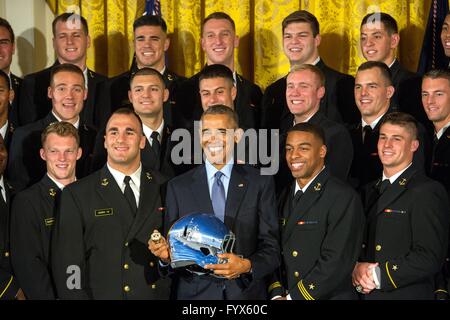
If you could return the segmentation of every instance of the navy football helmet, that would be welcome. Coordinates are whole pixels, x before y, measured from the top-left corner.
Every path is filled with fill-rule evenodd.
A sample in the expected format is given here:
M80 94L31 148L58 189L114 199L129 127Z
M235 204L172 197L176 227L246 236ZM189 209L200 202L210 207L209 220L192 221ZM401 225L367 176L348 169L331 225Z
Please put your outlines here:
M171 264L172 268L178 268L183 267L192 272L198 274L203 274L212 273L212 270L203 269L206 264L212 264L225 263L226 261L217 257L217 254L226 253L231 253L233 249L235 241L235 236L222 221L212 214L198 213L194 213L182 217L174 223L168 233L168 240L170 251Z

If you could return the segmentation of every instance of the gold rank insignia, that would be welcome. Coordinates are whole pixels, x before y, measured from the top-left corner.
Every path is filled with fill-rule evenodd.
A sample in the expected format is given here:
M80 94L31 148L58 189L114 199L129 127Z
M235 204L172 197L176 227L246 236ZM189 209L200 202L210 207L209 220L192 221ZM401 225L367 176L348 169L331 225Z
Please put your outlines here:
M92 71L89 71L89 74L91 78L94 78L94 73L93 75Z
M51 188L49 190L49 195L53 197L57 196L56 195L56 193L55 189Z
M146 176L149 181L152 181L153 177L152 176L149 172L146 172Z
M103 178L105 179L102 179L101 184L102 186L106 186L110 183L109 182L107 178Z
M280 221L282 226L285 226L286 224L286 219L285 218L281 218Z
M173 76L170 74L168 74L167 77L169 81L173 81Z
M399 183L400 186L404 186L406 184L407 180L407 179L404 178L400 180Z
M17 79L15 77L14 80L15 85L19 85L19 83Z
M309 283L309 288L310 290L314 290L315 288L314 284L312 282L310 285Z
M244 183L243 185L242 183L237 186L241 188L244 187Z
M321 183L317 183L314 187L315 192L316 191L320 191L322 186L321 187Z
M393 265L392 269L393 271L397 271L398 270L398 266L397 265Z

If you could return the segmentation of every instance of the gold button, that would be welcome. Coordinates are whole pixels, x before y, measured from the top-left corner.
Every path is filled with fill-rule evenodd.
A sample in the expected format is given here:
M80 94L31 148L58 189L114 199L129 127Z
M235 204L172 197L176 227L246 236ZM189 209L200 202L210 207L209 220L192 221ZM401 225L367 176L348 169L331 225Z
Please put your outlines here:
M126 241L125 246L128 247L128 242L127 243Z
M129 265L128 264L124 264L124 269L128 270L129 269Z
M293 257L297 257L298 253L297 251L293 251L292 254Z
M150 267L154 267L154 263L152 262L149 263Z
M152 284L151 287L152 289L156 289L156 284Z
M125 286L124 289L125 292L129 292L131 290L129 286Z
M297 279L299 276L299 272L295 271L297 272L294 272L294 275Z
M381 245L378 245L375 247L376 251L381 251L381 247L382 249Z
M5 257L9 257L10 253L6 251L4 254Z

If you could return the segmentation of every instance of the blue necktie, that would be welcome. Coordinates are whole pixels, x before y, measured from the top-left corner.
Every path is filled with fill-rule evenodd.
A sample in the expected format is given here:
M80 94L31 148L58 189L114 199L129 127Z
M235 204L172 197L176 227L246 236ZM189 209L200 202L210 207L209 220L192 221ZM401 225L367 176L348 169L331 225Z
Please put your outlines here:
M224 221L225 207L225 191L221 178L223 175L223 173L219 171L215 173L214 178L215 176L214 182L212 188L212 195L211 193L212 204L215 216L219 218L222 222Z

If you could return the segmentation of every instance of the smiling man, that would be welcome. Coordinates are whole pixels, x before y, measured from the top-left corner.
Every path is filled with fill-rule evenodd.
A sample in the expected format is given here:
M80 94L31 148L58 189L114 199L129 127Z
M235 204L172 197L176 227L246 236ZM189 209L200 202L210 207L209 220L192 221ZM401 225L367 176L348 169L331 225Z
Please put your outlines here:
M290 14L283 20L282 25L283 46L284 52L289 61L291 69L296 65L307 64L311 64L316 66L321 70L325 77L325 92L320 105L320 111L332 120L340 122L351 123L355 122L354 113L356 109L352 92L354 79L351 76L343 74L327 66L319 54L319 46L321 42L321 37L319 27L319 23L316 17L307 11L301 10ZM265 91L262 104L262 117L261 121L262 127L279 129L284 119L289 116L289 111L285 97L286 85L286 76L271 84Z
M73 13L63 13L55 18L52 25L53 37L53 45L57 58L56 62L50 67L35 73L26 76L23 82L18 113L19 115L19 125L24 125L35 121L44 118L51 109L52 105L51 98L47 96L47 89L50 83L52 67L64 63L72 64L80 68L84 77L84 85L88 90L88 94L81 116L82 122L97 128L99 124L97 120L97 116L98 92L100 83L106 80L105 76L98 74L86 67L87 49L90 47L91 41L89 34L87 21L83 17Z
M351 285L351 274L354 263L359 253L364 223L364 211L358 194L349 186L331 175L325 164L326 151L324 131L319 126L309 123L298 123L287 132L285 159L295 181L284 189L279 199L279 215L281 219L281 240L284 264L282 272L275 273L269 291L272 298L283 297L287 299L315 300L328 299L358 299ZM278 278L281 273L283 278Z
M239 45L239 37L236 33L236 28L233 19L227 14L223 12L214 12L207 16L203 21L202 26L201 45L206 57L206 64L209 66L215 64L220 64L226 66L232 72L235 88L236 86L236 97L234 101L234 109L238 114L240 118L244 119L244 114L250 118L255 118L252 124L252 128L259 129L260 115L260 104L262 96L262 91L257 85L244 78L236 72L235 57L235 50ZM199 92L199 78L203 71L200 71L182 84L176 94L175 127L189 128L193 128L193 121L198 121L203 113L200 93Z
M222 279L210 275L200 275L192 274L185 270L175 270L176 285L172 294L176 299L187 300L195 299L206 300L242 300L267 298L265 277L273 272L279 264L279 255L277 217L275 205L275 193L272 177L260 175L258 170L247 165L238 165L234 163L233 150L241 135L236 114L231 108L223 105L216 105L208 108L201 117L201 144L206 158L205 163L169 181L167 189L165 222L165 235L176 220L191 213L210 213L221 219L230 230L236 235L235 252L220 256L226 259L228 263L204 266ZM164 240L159 246L149 241L150 250L166 263L170 262L167 244Z
M46 171L45 164L39 156L39 149L41 148L40 135L45 128L52 123L62 121L69 122L77 128L80 139L80 146L83 150L83 154L81 158L77 163L77 174L78 178L85 176L89 173L91 155L94 147L97 131L85 123L81 118L81 114L87 94L83 74L80 68L72 64L59 64L52 68L50 85L47 89L47 93L52 103L52 108L45 118L19 128L15 131L10 150L10 159L7 172L12 184L17 190L21 190L39 181L44 175Z
M449 202L445 189L414 166L413 156L419 147L417 121L409 114L394 112L387 115L381 124L378 145L378 154L383 165L382 177L364 188L363 196L367 219L360 258L353 271L353 284L358 292L363 294L364 299L385 300L420 300L435 299L435 275L441 270L447 251L449 218L448 214Z
M61 192L64 187L76 180L75 172L76 162L81 157L82 151L79 145L80 141L77 130L72 124L63 121L50 124L42 133L41 137L42 145L40 156L46 163L47 173L40 181L29 188L21 192L15 197L12 208L11 235L11 246L13 267L19 280L27 299L47 300L56 298L55 294L50 265L50 241L55 219L56 207Z
M159 277L156 258L147 250L146 244L152 231L156 229L162 230L162 222L160 189L165 180L159 173L143 166L141 162L141 150L146 146L140 118L130 109L123 108L115 111L107 122L104 146L107 151L107 163L103 168L65 188L61 198L61 203L57 218L52 245L52 265L58 297L62 299L98 299L105 300L140 299L144 300L161 299L168 299L168 285L167 280L158 281Z

